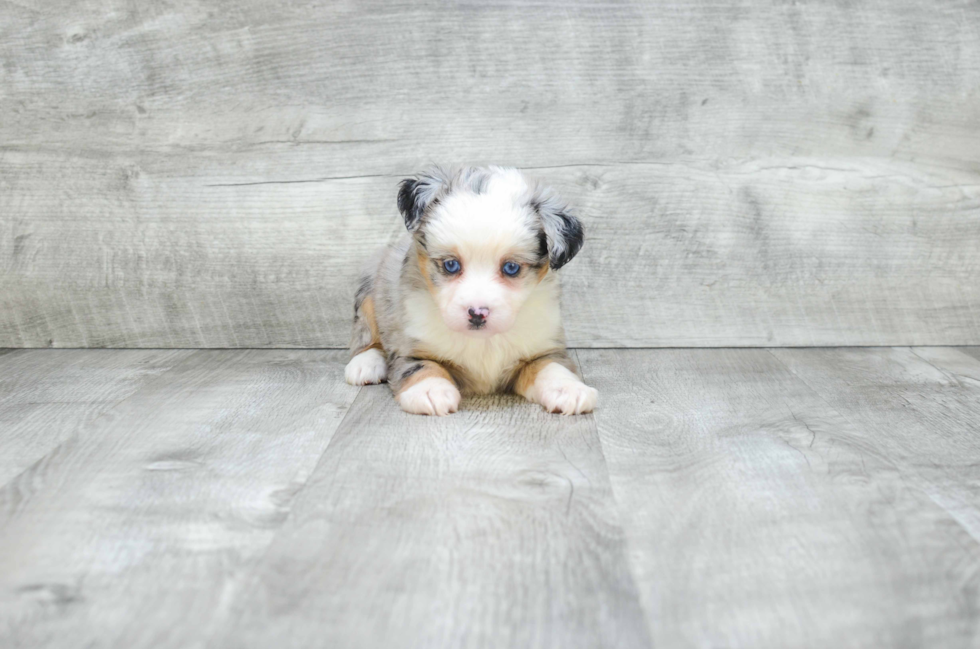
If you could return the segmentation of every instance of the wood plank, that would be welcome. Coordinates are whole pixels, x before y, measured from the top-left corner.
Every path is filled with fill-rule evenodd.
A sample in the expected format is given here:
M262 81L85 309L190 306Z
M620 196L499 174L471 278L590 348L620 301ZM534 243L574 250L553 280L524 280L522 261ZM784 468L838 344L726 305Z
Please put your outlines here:
M592 417L562 418L511 396L464 399L460 413L440 420L401 413L385 386L363 389L255 574L226 629L211 641L215 646L344 647L649 647L649 640L626 558L626 551Z
M302 486L358 390L342 383L342 353L315 351L224 351L193 353L59 445L0 491L0 645L7 647L75 647L79 646L186 647L200 642L213 624L220 624L249 565L259 556L287 516L294 493Z
M922 5L910 0L844 6L809 2L775 7L762 0L749 0L734 10L726 3L634 2L446 3L433 0L395 5L379 0L346 5L285 2L274 7L247 0L231 11L212 0L188 7L142 5L133 0L52 7L36 0L26 0L7 9L0 39L4 107L12 109L0 127L0 141L7 145L47 146L89 152L163 148L192 150L283 144L328 152L329 166L308 169L311 176L362 174L401 160L503 158L519 152L529 165L717 154L721 157L828 154L977 161L976 98L963 90L980 83L980 9L951 0Z
M136 392L147 382L189 355L190 351L131 350L24 350L0 359L0 469L0 486L5 484L73 435L83 434L89 424L115 405Z
M980 361L956 349L944 348L889 348L872 352L856 350L780 350L773 352L797 375L832 405L847 412L851 419L877 436L879 445L898 464L917 477L922 491L944 508L980 543L980 414Z
M882 431L854 420L852 411L830 406L766 350L599 350L579 353L587 380L600 390L601 406L595 418L630 549L631 560L655 645L749 647L974 646L978 640L980 545L948 513L919 489L919 480L892 457ZM856 350L852 354L874 358L878 351Z
M957 350L980 360L980 347L974 347L962 347Z
M578 170L568 180L593 183L580 200L591 227L582 255L562 272L567 333L572 344L588 347L814 345L846 345L980 340L980 283L972 280L980 270L980 185L964 176L950 184L920 167L879 161L803 160L797 158L748 162L711 168L677 164L647 169Z
M980 183L970 174L896 163L816 160L800 169L800 161L780 159L719 167L687 164L571 167L538 171L580 206L589 239L578 259L561 271L567 335L572 346L851 345L980 341L980 285L970 280L980 272ZM12 175L19 190L1 197L30 197L19 210L25 220L6 231L8 243L20 236L17 271L0 280L0 344L19 346L146 347L323 347L347 345L356 275L373 250L401 232L392 199L398 175L309 183L227 187L206 187L225 168L254 166L263 157L235 156L220 164L207 157L145 155L124 201L105 202L124 163L77 161L67 170L56 160L38 175L33 156L6 155L23 163ZM87 175L94 183L73 194L70 204L47 189L48 178ZM117 234L121 222L139 241Z
M528 167L561 188L586 216L589 240L581 258L564 270L569 341L575 346L980 344L980 253L973 244L980 236L980 98L963 90L980 86L980 6L957 2L773 3L750 0L733 9L728 3L609 2L455 3L238 3L234 12L210 0L188 8L118 0L57 6L26 0L6 7L0 36L0 303L0 345L75 347L326 347L346 344L354 272L370 250L399 230L392 197L397 179L429 161L498 162Z

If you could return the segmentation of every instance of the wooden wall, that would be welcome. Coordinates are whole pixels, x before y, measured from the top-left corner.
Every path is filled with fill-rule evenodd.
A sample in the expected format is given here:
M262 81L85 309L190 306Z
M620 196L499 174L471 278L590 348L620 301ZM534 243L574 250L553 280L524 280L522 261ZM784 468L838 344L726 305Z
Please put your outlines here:
M127 347L343 346L347 342L354 276L368 252L400 232L394 201L397 180L428 162L490 162L520 166L557 186L575 203L587 226L587 243L580 257L562 271L568 341L575 346L675 346L980 344L980 3L906 0L642 2L275 2L205 0L182 2L17 0L0 4L0 346Z

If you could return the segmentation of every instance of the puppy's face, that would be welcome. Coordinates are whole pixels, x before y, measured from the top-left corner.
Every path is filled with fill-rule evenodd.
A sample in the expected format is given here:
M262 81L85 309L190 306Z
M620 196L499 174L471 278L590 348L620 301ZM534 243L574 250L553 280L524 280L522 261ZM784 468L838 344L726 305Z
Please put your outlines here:
M421 233L426 247L418 252L420 266L445 323L453 330L480 336L490 336L510 330L524 301L547 271L547 252L533 227L534 218L528 206L516 204L505 195L493 191L480 195L461 192L449 195L434 208Z
M529 188L522 175L514 169L466 169L454 175L432 175L404 181L399 199L409 229L415 234L417 261L422 276L447 326L452 330L480 337L488 337L508 331L514 324L522 305L551 268L559 266L571 259L582 245L581 225L548 193Z

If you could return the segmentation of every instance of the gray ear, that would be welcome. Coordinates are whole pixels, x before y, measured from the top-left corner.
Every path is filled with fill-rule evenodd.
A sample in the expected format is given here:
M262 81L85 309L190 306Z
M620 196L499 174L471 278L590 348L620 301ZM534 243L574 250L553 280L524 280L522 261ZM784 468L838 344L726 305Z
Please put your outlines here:
M559 269L575 257L584 243L584 234L581 222L569 213L569 208L559 199L550 192L546 190L533 200L532 204L539 216L545 237L549 260L549 264L552 269Z
M427 209L434 203L437 196L447 182L445 174L440 169L436 169L401 181L397 199L398 207L404 219L406 227L411 233L417 230Z

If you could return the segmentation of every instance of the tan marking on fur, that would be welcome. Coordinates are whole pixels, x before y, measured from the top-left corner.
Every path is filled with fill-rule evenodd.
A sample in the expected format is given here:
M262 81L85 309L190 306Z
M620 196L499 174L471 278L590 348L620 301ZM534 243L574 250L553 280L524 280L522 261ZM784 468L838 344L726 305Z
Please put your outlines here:
M360 309L362 318L366 321L371 333L371 341L373 347L376 344L380 345L380 335L377 323L373 296L368 296L362 301Z
M547 356L530 362L522 367L519 372L513 388L514 392L525 397L532 387L540 371L549 364L556 362L554 358Z
M550 264L546 261L537 272L539 282L543 280L550 268Z
M417 383L427 378L443 378L456 385L450 374L444 367L433 361L424 361L423 368L413 374L401 382L398 392L400 394Z
M379 329L377 323L373 296L368 296L362 302L359 308L359 317L367 323L371 336L371 340L370 344L358 350L351 355L353 357L370 349L375 348L384 353L384 349L380 337Z
M385 352L384 348L381 342L379 340L378 342L374 342L360 349L351 355L352 358L370 349L377 349L384 354Z
M452 382L457 385L461 392L465 392L467 383L466 373L463 368L450 361L438 357L434 355L429 351L420 347L416 347L409 350L408 355L422 363L433 363L438 365L447 372Z
M420 272L427 285L430 292L434 295L436 290L431 278L431 272L429 264L430 259L421 249L417 249L417 261Z

